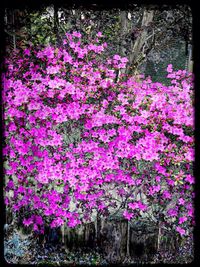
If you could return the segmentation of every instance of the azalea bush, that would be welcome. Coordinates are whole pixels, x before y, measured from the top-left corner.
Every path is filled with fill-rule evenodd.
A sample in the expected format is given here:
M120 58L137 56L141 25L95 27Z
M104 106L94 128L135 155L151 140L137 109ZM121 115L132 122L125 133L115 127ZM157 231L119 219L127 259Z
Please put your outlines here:
M194 159L193 84L192 74L184 70L174 71L171 64L167 69L167 78L172 80L170 87L147 78L119 75L119 70L126 67L127 58L116 55L108 59L103 54L107 46L101 33L97 34L96 39L86 41L78 32L67 33L61 47L29 47L22 51L17 51L5 60L7 71L3 74L4 88L3 93L5 128L5 144L3 149L5 169L5 204L15 212L23 215L23 224L39 232L44 232L44 226L59 227L65 224L71 228L91 221L94 216L107 217L118 212L128 220L147 219L155 223L162 222L162 226L168 229L174 229L182 235L189 235L189 229L194 224L193 207L193 187L194 181L192 164Z

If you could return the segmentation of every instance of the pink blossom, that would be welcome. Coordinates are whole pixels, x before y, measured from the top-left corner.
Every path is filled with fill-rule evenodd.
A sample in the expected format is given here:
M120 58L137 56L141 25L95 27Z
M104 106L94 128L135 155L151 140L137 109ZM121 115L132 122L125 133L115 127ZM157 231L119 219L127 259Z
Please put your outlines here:
M189 216L193 221L194 213L191 204L194 197L191 186L194 182L194 177L190 175L192 162L194 158L194 138L188 133L187 128L194 131L193 108L193 87L190 74L181 70L177 71L173 70L171 64L167 67L168 78L173 79L170 86L163 85L141 75L137 77L129 77L121 73L120 79L116 81L116 70L124 68L129 59L116 55L105 60L103 52L107 45L101 41L102 33L97 33L94 40L84 39L79 32L67 33L63 42L63 47L46 46L43 50L32 46L27 51L15 52L13 57L6 58L7 69L3 77L3 97L5 114L5 147L3 152L7 163L5 167L6 182L5 191L5 203L16 212L28 208L32 221L30 225L36 230L42 231L44 222L54 228L65 224L65 219L69 227L75 227L86 219L90 222L93 211L101 210L103 215L105 210L109 212L113 205L118 203L112 199L112 191L128 203L128 210L124 211L123 216L130 221L134 215L131 211L136 210L138 218L151 207L152 203L166 204L167 210L162 211L164 206L159 210L166 215L166 221L172 229L177 227L177 216L180 224L188 224L184 217ZM146 204L135 200L134 190L145 194L147 199ZM30 218L25 220L25 225L30 223ZM183 215L178 214L180 207L183 211ZM181 165L187 165L186 171ZM171 199L175 200L172 207ZM176 142L181 142L180 147Z
M185 235L186 231L182 228L178 226L176 228L177 232L179 232L181 236Z
M103 37L102 32L98 32L97 35L97 37L102 37L102 35Z
M37 225L38 224L34 224L33 226L33 230L36 231L40 230L39 229Z
M80 224L80 220L74 219L75 218L70 218L67 224L69 227L73 228L77 225Z
M120 60L122 58L118 55L114 55L113 58L115 60Z
M169 209L168 211L168 215L171 217L176 217L178 213L177 212L175 209Z
M173 69L172 68L172 64L169 64L167 68L167 72L170 73L172 73Z
M41 225L43 224L43 220L41 216L36 215L35 218L35 220L36 224Z
M23 224L26 226L28 226L32 224L33 222L32 218L30 217L31 218L23 219Z
M99 210L102 210L106 208L106 205L103 203L102 203L98 205Z
M178 202L180 205L184 205L185 202L183 198L179 198Z
M188 174L189 175L186 175L185 181L189 182L190 184L194 184L194 177L192 175Z
M147 209L147 205L143 204L142 202L138 202L138 208L143 211L145 211Z
M138 208L139 206L137 202L133 202L135 203L130 203L128 204L129 208L133 209L133 210Z
M181 224L185 222L186 220L187 222L187 217L183 216L184 217L180 217L179 220L179 224Z
M166 198L167 199L171 199L172 198L171 194L167 191L165 190L163 193L164 200Z
M72 34L74 37L81 38L82 34L81 36L81 33L77 32L73 32Z
M129 213L126 209L123 213L123 215L127 220L131 220L131 218L135 215L133 213Z
M14 182L11 180L10 180L7 185L8 188L11 189L14 187Z

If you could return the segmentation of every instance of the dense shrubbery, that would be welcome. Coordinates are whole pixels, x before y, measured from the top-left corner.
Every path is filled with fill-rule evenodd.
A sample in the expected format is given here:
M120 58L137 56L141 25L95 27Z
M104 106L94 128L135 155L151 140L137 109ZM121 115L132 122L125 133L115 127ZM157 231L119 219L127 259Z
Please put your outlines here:
M71 227L90 221L95 212L102 216L107 216L117 210L122 210L123 216L129 220L135 220L142 217L155 222L162 222L163 227L176 229L181 235L188 235L193 222L193 188L194 180L192 166L194 156L193 123L193 104L192 75L184 70L173 71L171 64L167 67L168 77L171 81L171 86L166 86L160 83L153 83L150 78L138 78L122 75L118 80L116 74L118 70L126 67L127 59L117 55L107 60L103 59L103 52L106 47L106 43L101 44L101 33L97 34L97 40L83 41L80 33L67 34L62 47L56 48L52 47L38 48L30 47L23 51L19 51L6 60L7 71L4 75L4 89L3 94L5 117L5 148L4 146L6 191L5 204L17 212L21 211L24 217L23 222L25 226L32 226L35 231L43 232L45 224L56 227L66 224Z

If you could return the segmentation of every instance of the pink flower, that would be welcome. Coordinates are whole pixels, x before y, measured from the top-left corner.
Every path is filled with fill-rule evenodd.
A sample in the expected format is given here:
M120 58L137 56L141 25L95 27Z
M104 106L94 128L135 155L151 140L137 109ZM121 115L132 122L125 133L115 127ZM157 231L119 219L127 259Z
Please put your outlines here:
M184 205L185 203L184 199L183 198L179 198L178 203L180 205Z
M140 185L142 183L142 179L136 179L135 182L136 186Z
M180 217L179 220L179 224L181 224L185 222L186 220L187 222L187 217L183 216L184 217Z
M14 182L11 180L10 180L7 185L8 188L11 189L14 187Z
M185 235L185 230L182 228L178 226L176 228L177 232L179 232L181 236Z
M9 205L10 201L8 197L5 197L5 202L4 200L5 205Z
M8 163L5 172L7 179L5 189L5 201L15 212L25 207L33 217L24 219L24 225L30 225L36 230L42 230L44 221L52 227L59 227L67 221L69 227L76 227L85 215L90 220L92 210L102 210L114 206L110 190L111 186L122 199L128 197L129 201L127 210L123 210L123 216L129 220L133 219L135 210L139 216L148 209L147 205L135 200L134 188L146 194L147 203L163 203L172 208L168 212L168 218L172 228L178 221L179 227L186 222L186 218L193 220L194 215L191 203L194 197L191 191L194 178L190 173L192 162L194 158L194 138L185 135L184 125L193 130L194 126L193 114L192 83L189 72L173 71L172 64L168 65L167 72L168 78L174 79L169 86L154 82L149 78L142 76L128 78L126 74L120 73L120 79L116 81L116 70L125 67L128 59L119 55L115 55L105 60L100 55L106 47L106 43L101 44L100 39L103 34L99 31L93 40L82 40L80 32L66 33L63 46L58 49L51 46L46 47L40 51L36 48L31 47L23 52L6 59L7 68L3 78L3 98L5 106L5 143L4 156ZM187 170L183 169L179 174L175 174L179 164L188 163ZM187 210L184 214L178 216L179 208ZM182 140L182 146L178 149L176 142ZM176 202L170 206L171 200L175 198ZM186 202L183 195L189 193ZM148 172L152 172L153 177L149 177ZM71 207L71 200L76 207ZM79 214L71 211L79 210ZM180 182L175 183L176 177ZM160 202L157 196L161 196Z
M60 71L60 67L58 66L48 66L50 67L46 67L48 68L46 69L48 74L55 74L59 72Z
M172 73L173 69L172 68L172 64L169 64L167 68L167 72L170 73Z
M147 209L147 206L141 202L139 200L138 202L130 203L128 204L129 208L130 208L134 210L135 209L139 209L143 211Z
M72 34L74 37L81 38L82 34L81 36L81 33L77 32L73 32Z
M129 220L135 215L133 213L129 213L126 209L123 213L124 217Z
M97 35L97 37L102 37L102 35L103 37L102 32L98 32Z
M168 179L167 182L169 185L174 186L175 183L174 180Z
M122 188L118 190L120 196L122 196L126 194L126 191Z
M141 202L139 200L138 204L138 208L143 211L145 211L147 208L147 206Z
M171 199L172 196L171 195L168 191L165 190L163 193L163 197L167 199Z
M187 215L191 217L193 217L194 213L194 209L193 208L189 208L188 211Z
M24 225L27 226L31 225L33 222L32 218L26 218L28 219L24 219L23 222Z
M135 203L130 203L128 204L129 208L133 209L133 210L138 208L139 206L137 202L133 202Z
M42 225L43 224L43 220L41 216L36 215L35 217L35 221L38 225Z
M104 203L102 203L98 205L98 209L101 210L105 209L106 207Z
M34 231L38 231L38 227L37 224L34 224L33 229Z
M69 227L73 228L77 225L81 223L80 220L72 218L70 218L67 224Z
M160 182L161 178L160 176L156 176L155 179L157 182Z
M121 58L121 60L122 63L127 63L128 61L129 60L125 57Z
M26 190L23 186L19 186L18 191L20 193L25 193L26 191Z
M154 194L160 191L161 188L160 185L153 185L155 186L151 186L149 189L149 194L153 195Z
M120 60L122 58L118 55L114 55L113 58L115 60Z
M176 217L178 213L177 212L175 209L169 209L168 212L167 212L170 217Z
M53 214L53 212L52 208L46 208L44 211L44 215L49 216Z
M189 174L190 175L186 175L185 181L189 182L190 184L194 184L194 177L193 176Z
M119 66L117 67L122 68L126 68L126 64L125 63L121 63L117 65Z
M59 218L57 218L53 220L50 225L52 229L53 228L58 227L64 224L64 223L63 219Z
M24 51L24 55L26 55L30 56L30 50L29 49L25 49Z

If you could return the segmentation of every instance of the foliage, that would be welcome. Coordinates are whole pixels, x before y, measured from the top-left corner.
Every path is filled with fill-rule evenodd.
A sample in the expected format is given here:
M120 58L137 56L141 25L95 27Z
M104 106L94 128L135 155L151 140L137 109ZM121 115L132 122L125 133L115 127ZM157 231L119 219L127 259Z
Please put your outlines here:
M126 10L115 8L102 10L97 8L87 7L75 5L74 7L54 5L45 7L43 6L37 10L26 9L22 10L11 10L7 9L5 19L6 23L5 30L7 34L13 36L13 40L15 46L19 47L24 43L30 42L34 45L43 44L59 44L65 32L77 31L94 38L95 32L102 32L108 44L107 50L105 52L107 56L111 56L115 54L119 54L128 58L130 62L126 67L126 72L130 71L133 73L132 69L141 71L142 65L149 59L154 62L154 58L158 57L158 62L162 61L163 55L168 62L172 62L170 58L168 50L174 49L174 41L183 42L186 46L192 43L192 18L190 6L185 5L179 5L171 6L141 5L131 4ZM144 18L150 13L148 12L154 12L150 20ZM186 61L186 55L181 58ZM179 51L178 45L175 50ZM178 68L182 69L180 63ZM148 68L145 69L148 73Z
M157 82L153 83L151 79L137 78L122 74L117 81L116 76L117 71L126 67L127 58L115 55L105 61L103 55L107 43L101 43L102 33L98 33L95 39L84 38L79 32L67 33L62 46L58 47L49 46L41 48L30 47L6 59L7 71L4 75L4 88L3 92L5 123L5 136L6 142L3 151L7 167L5 168L6 182L5 189L6 193L5 204L16 212L22 212L24 217L23 224L28 227L33 227L34 231L44 232L44 225L49 224L53 229L66 223L70 228L92 220L94 213L103 216L107 216L120 209L127 220L135 220L142 217L161 224L168 229L175 229L182 235L190 235L189 230L193 223L193 190L194 178L192 172L192 164L194 159L193 120L193 95L192 74L184 70L173 71L171 64L167 69L167 78L171 80L171 86L166 86Z

